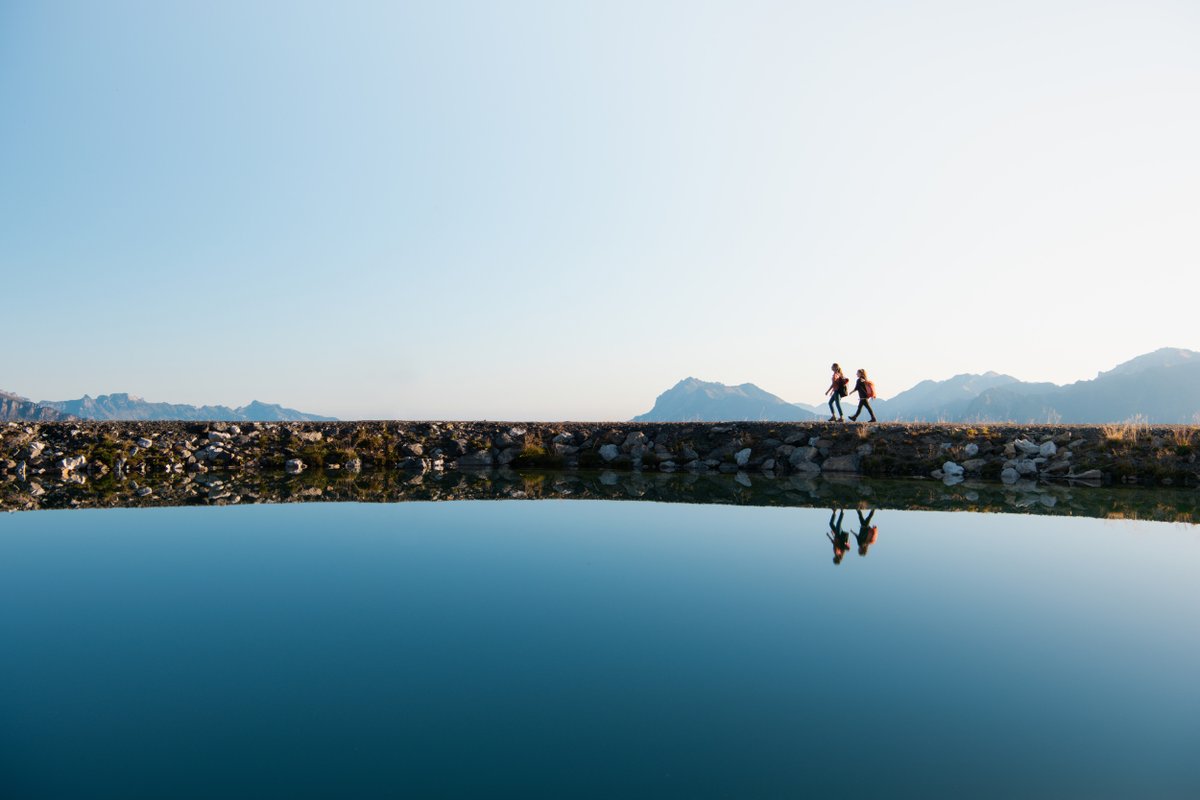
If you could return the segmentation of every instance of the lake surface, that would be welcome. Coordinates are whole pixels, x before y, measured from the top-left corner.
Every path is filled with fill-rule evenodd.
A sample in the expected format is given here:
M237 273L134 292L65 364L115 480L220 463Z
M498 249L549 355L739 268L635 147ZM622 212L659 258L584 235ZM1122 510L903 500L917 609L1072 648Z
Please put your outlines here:
M885 797L1195 797L1200 795L1200 639L1197 629L1200 528L1189 524L1049 516L878 510L875 541L859 556L857 511L846 511L837 565L828 509L569 500L351 503L51 511L0 515L0 795L7 797Z

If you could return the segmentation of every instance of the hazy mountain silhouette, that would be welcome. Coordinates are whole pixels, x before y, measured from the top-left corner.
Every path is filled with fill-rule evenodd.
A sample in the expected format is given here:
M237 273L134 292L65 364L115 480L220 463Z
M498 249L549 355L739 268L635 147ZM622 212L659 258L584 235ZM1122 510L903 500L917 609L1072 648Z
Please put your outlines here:
M925 380L891 398L873 403L877 415L881 420L920 421L959 420L963 418L972 402L984 392L1001 387L1011 387L1014 392L1022 392L1024 387L1036 387L1043 391L1052 388L1055 384L1026 384L1011 376L990 371L982 374L960 374L941 381Z
M703 381L690 377L683 380L657 398L652 410L633 419L640 422L680 421L810 421L816 418L813 413L803 410L750 383L733 386Z
M1200 420L1200 353L1180 348L1164 348L1129 360L1090 379L1066 385L1025 382L1000 373L961 374L942 381L925 380L887 400L879 399L872 403L880 420L934 422L1099 423L1122 422L1138 416L1157 424L1193 424ZM687 378L659 397L650 413L635 417L635 421L809 420L825 416L823 407L789 403L752 384L733 386ZM851 396L842 402L853 408L856 397Z
M55 409L40 405L22 396L0 390L0 421L52 421L68 419L71 417Z
M966 409L962 419L986 421L1099 423L1124 421L1136 416L1145 417L1148 422L1164 424L1195 423L1200 415L1200 353L1172 348L1164 348L1123 363L1093 379L1062 386L1031 384L1001 387L983 392Z
M248 405L236 408L224 406L199 406L150 402L123 392L93 397L87 395L76 400L62 401L44 401L39 405L83 419L100 420L153 420L220 421L334 421L334 418L305 413L277 405L253 401Z

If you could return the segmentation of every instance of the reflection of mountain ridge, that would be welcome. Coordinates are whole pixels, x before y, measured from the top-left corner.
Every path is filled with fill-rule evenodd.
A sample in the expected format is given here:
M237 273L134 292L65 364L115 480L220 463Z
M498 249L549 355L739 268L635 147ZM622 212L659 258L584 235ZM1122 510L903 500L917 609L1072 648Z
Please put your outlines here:
M1140 519L1200 523L1200 493L1187 489L1073 487L1029 482L1012 485L967 482L952 486L930 481L787 476L638 472L460 470L412 476L401 473L331 473L315 471L294 477L276 473L138 476L137 480L119 480L110 475L95 481L46 484L40 495L30 494L30 484L11 481L0 485L0 510L64 508L220 505L295 502L389 502L467 500L576 499L816 508L858 508L1015 513Z

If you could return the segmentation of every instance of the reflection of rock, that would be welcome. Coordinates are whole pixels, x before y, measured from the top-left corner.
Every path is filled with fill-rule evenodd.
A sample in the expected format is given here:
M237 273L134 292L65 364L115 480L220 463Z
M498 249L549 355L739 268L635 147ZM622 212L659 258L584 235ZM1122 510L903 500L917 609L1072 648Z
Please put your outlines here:
M1001 479L1004 484L1015 484L1021 475L1012 467L1005 467L1001 473Z
M297 474L303 471L306 467L305 463L300 459L290 459L285 462L285 471L289 474Z

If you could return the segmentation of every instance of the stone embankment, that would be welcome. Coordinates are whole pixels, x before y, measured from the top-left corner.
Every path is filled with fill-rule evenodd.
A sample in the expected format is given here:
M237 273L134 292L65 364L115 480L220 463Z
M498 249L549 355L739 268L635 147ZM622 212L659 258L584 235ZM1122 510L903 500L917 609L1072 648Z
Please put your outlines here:
M909 424L856 425L823 423L545 423L423 422L243 423L211 422L72 422L8 423L0 427L0 472L5 480L26 483L34 496L46 482L72 482L168 473L191 475L225 471L341 472L392 471L414 474L454 470L539 468L787 475L855 475L934 478L950 485L971 477L1014 485L1029 482L1124 483L1191 487L1200 483L1200 429L1194 426L1113 425L1109 426Z

